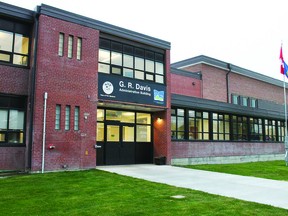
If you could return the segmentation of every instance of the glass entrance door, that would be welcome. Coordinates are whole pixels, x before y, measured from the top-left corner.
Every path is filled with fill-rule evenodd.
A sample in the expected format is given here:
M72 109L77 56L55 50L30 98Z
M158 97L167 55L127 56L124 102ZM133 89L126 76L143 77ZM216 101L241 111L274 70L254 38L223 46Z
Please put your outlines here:
M131 164L135 163L135 136L134 134L135 128L133 124L126 124L115 122L111 123L107 123L106 126L107 135L106 138L105 153L106 163L107 165L126 164Z

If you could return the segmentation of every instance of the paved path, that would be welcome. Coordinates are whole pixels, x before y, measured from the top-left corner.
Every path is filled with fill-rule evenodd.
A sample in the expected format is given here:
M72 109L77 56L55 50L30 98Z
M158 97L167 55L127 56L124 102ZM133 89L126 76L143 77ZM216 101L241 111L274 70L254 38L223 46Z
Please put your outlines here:
M260 203L282 208L288 209L288 181L280 181L258 178L212 172L169 166L168 165L160 166L150 164L148 165L129 165L107 166L103 166L97 167L97 169L115 173L136 178L143 179L154 182L162 183L174 186L192 189L202 191L213 194L236 198L238 199Z

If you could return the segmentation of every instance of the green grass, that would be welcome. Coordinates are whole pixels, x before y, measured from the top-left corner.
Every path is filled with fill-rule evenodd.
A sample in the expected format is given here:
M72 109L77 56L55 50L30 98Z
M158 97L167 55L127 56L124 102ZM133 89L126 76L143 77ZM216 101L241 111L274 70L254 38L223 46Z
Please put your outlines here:
M187 168L188 168L204 170L218 172L247 176L251 176L270 179L288 181L288 168L285 163L285 161L268 161L266 162L253 162L249 163L229 164L219 164L199 165L195 165L183 166Z
M0 215L82 215L103 215L108 216L113 215L117 216L128 215L165 215L205 215L209 216L236 215L256 215L267 216L288 215L288 210L273 207L209 194L197 191L164 185L122 176L97 170L88 170L90 171L66 172L39 174L35 174L23 176L16 176L0 179ZM170 197L174 195L183 195L187 197L183 199L175 199Z

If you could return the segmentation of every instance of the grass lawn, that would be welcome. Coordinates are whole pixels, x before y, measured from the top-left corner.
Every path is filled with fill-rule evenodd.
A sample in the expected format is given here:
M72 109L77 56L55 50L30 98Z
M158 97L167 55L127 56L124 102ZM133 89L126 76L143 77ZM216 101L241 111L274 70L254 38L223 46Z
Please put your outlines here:
M184 167L203 170L219 172L233 174L241 175L246 176L251 176L270 179L288 181L288 168L286 165L284 160L282 161L278 161L256 162L247 163L231 164L224 164L194 165L184 166Z
M182 215L205 215L209 216L232 215L256 215L267 216L288 215L288 210L273 207L214 195L207 194L202 192L179 188L161 184L154 183L122 176L97 170L90 170L88 171L62 172L56 173L36 174L20 176L16 176L0 179L0 215L79 215L103 215L107 216L112 215L118 216L125 215ZM187 198L181 199L170 198L174 195L183 195Z

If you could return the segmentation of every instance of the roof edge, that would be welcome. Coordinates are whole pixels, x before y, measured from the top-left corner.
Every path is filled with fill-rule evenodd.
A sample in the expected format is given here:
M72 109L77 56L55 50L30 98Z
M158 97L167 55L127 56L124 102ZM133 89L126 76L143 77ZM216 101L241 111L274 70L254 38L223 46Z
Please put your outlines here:
M10 17L16 19L14 18L24 21L32 22L36 13L34 11L23 8L9 4L2 2L0 2L0 15L5 15L6 17Z
M106 33L115 35L124 38L131 40L138 41L142 43L154 46L159 48L166 49L171 49L171 43L160 39L143 34L130 30L120 27L113 25L100 21L84 16L67 11L58 8L43 4L39 7L39 10L40 14L46 15L66 21L72 22L80 25L96 29Z
M210 57L204 55L201 55L194 57L177 62L171 64L171 67L175 67L179 69L199 64L204 64L216 67L225 70L229 71L229 66L230 64L231 72L245 76L254 79L264 82L268 83L281 87L283 87L283 81L258 73L229 63Z

